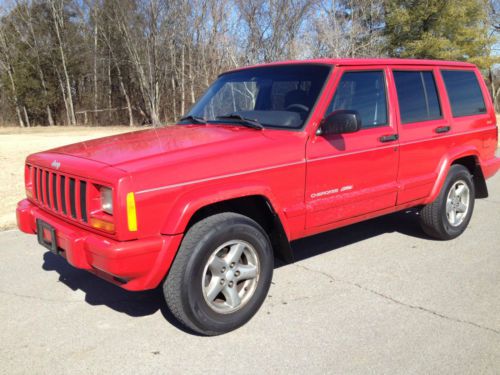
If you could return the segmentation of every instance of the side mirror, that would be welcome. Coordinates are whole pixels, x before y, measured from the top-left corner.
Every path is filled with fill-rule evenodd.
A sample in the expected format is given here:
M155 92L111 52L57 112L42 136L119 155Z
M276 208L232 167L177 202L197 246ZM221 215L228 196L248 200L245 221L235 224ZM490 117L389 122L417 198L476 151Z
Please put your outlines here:
M324 118L320 126L318 134L336 134L351 133L359 131L361 128L361 118L358 112L354 110L337 110L328 115L326 118Z

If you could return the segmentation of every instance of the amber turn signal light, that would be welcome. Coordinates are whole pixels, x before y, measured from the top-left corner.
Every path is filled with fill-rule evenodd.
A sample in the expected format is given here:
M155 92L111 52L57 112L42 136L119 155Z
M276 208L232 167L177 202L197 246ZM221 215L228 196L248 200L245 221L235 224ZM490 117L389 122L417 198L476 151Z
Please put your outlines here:
M90 219L90 225L94 228L102 230L109 232L114 232L115 228L114 223L109 222L104 220L93 217L91 218Z
M126 197L127 215L128 227L129 231L134 232L132 231L137 231L137 218L135 201L135 197L133 192L129 192Z

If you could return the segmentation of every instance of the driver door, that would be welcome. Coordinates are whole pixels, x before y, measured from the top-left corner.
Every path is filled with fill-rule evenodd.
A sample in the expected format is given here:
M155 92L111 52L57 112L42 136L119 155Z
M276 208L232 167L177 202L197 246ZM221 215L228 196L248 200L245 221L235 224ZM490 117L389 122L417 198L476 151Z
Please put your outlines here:
M307 167L305 200L307 208L306 228L315 228L332 224L396 206L397 193L397 175L399 151L397 126L389 106L385 67L354 68L340 68L335 82L336 89L324 116L341 109L355 110L360 114L362 126L360 131L346 134L324 134L311 137L306 150Z

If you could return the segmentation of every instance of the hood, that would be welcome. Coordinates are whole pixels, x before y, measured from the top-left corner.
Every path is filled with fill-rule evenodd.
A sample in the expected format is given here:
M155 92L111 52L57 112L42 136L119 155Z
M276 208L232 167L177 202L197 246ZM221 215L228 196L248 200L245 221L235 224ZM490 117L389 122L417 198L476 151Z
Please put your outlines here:
M241 127L222 125L177 125L161 128L138 131L86 141L53 149L49 152L74 156L99 162L112 166L119 166L126 163L178 151L193 151L209 146L217 146L217 144L232 143L237 140L246 140L265 137L262 131Z

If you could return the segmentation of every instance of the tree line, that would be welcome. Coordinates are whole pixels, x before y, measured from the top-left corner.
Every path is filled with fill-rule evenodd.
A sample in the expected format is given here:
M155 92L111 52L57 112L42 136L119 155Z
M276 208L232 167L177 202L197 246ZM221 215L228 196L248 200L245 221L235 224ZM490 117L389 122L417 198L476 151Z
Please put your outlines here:
M217 75L226 70L244 65L280 60L316 57L381 57L385 56L468 60L483 68L495 99L500 93L500 83L495 74L493 49L500 29L498 0L201 0L13 0L2 11L0 21L0 124L16 124L22 127L38 125L59 125L158 124L174 121L184 114Z

